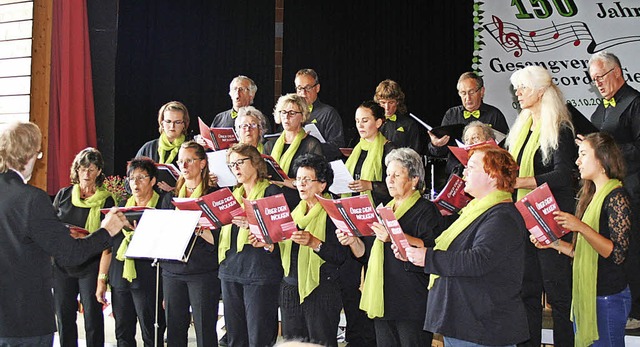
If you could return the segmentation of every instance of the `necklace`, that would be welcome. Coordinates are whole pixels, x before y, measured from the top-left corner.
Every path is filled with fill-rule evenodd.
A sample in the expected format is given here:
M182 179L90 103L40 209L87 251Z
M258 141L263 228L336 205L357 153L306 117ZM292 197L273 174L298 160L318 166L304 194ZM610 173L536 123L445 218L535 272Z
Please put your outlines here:
M198 187L190 188L192 187L186 187L187 190L191 192L196 191L194 190Z

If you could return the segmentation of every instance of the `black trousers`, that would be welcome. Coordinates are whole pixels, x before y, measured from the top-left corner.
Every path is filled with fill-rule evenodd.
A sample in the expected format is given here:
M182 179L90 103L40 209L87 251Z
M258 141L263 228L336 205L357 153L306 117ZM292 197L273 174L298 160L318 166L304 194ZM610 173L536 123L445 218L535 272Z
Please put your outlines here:
M167 331L167 345L173 347L187 347L188 331L192 314L196 335L197 345L201 347L206 346L217 346L218 340L216 328L218 313L218 306L220 295L220 284L217 271L200 274L179 275L163 272L163 286ZM189 311L190 305L192 310L191 315Z
M554 347L569 347L574 346L574 337L573 326L570 320L570 312L572 292L572 275L571 258L552 249L539 250L527 240L525 248L525 267L522 288L522 298L526 309L530 335L530 340L518 346L540 346L541 342L542 316L542 295L543 289L552 310Z
M154 347L155 328L156 300L155 288L152 283L139 289L123 288L112 288L111 298L115 323L115 331L118 347L136 347L136 325L139 321L143 341L145 347ZM162 307L162 291L160 287L160 297L158 303L158 346L164 346L164 333L166 328L165 317L165 313Z
M245 346L258 347L271 346L276 342L278 331L278 297L279 283L253 285L221 280L225 322L227 334L227 343L229 347L241 347Z
M432 343L433 333L423 330L424 320L392 320L374 319L375 330L376 334L376 341L378 346L396 346L401 347L424 346L431 346Z
M327 346L337 347L337 331L340 318L340 313L342 306L340 289L337 281L322 281L300 304L300 298L297 286L282 282L280 293L280 303L282 327L282 334L285 339L295 339Z
M98 269L91 271L86 275L79 277L69 276L54 265L53 268L54 280L53 284L54 292L54 301L56 313L60 343L61 347L76 347L78 342L78 334L76 321L77 317L78 305L77 297L80 293L80 298L83 308L83 312L86 341L88 347L104 347L104 319L102 309L102 304L97 301L96 296Z
M375 332L373 320L369 319L364 311L360 310L359 305L361 297L360 284L363 265L353 258L348 256L343 264L340 268L340 273L339 282L343 307L347 321L346 328L346 338L349 347L367 347L376 346L375 337Z

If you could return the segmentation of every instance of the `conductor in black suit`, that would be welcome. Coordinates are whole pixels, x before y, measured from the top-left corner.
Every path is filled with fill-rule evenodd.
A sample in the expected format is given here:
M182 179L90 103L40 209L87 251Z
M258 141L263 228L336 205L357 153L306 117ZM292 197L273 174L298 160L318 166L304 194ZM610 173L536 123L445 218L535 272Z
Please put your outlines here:
M85 239L75 239L70 236L69 230L56 216L49 196L43 191L25 183L30 179L36 160L41 157L41 144L42 136L38 127L32 123L11 123L0 128L0 208L0 284L4 294L0 296L0 346L53 346L53 334L56 329L54 317L51 270L51 255L59 264L70 265L78 265L112 245L111 237L119 232L125 225L130 227L124 215L116 210L109 212L101 224L101 228Z

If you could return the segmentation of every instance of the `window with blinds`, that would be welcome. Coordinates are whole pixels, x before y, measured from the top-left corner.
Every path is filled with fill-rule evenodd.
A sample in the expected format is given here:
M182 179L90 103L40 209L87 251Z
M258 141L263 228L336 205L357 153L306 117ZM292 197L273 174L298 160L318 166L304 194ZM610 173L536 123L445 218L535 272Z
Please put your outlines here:
M33 22L33 1L7 0L0 0L0 123L17 120L24 121L29 121L30 99L31 67L32 30Z

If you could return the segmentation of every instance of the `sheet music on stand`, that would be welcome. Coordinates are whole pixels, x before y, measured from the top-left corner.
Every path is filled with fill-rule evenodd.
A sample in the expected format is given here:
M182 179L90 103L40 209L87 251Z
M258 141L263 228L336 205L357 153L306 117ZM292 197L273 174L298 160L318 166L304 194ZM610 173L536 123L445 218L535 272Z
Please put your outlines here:
M175 260L187 262L196 239L194 231L197 226L202 213L201 211L190 211L158 209L156 210L145 210L136 229L125 255L128 258L144 258L170 260Z

